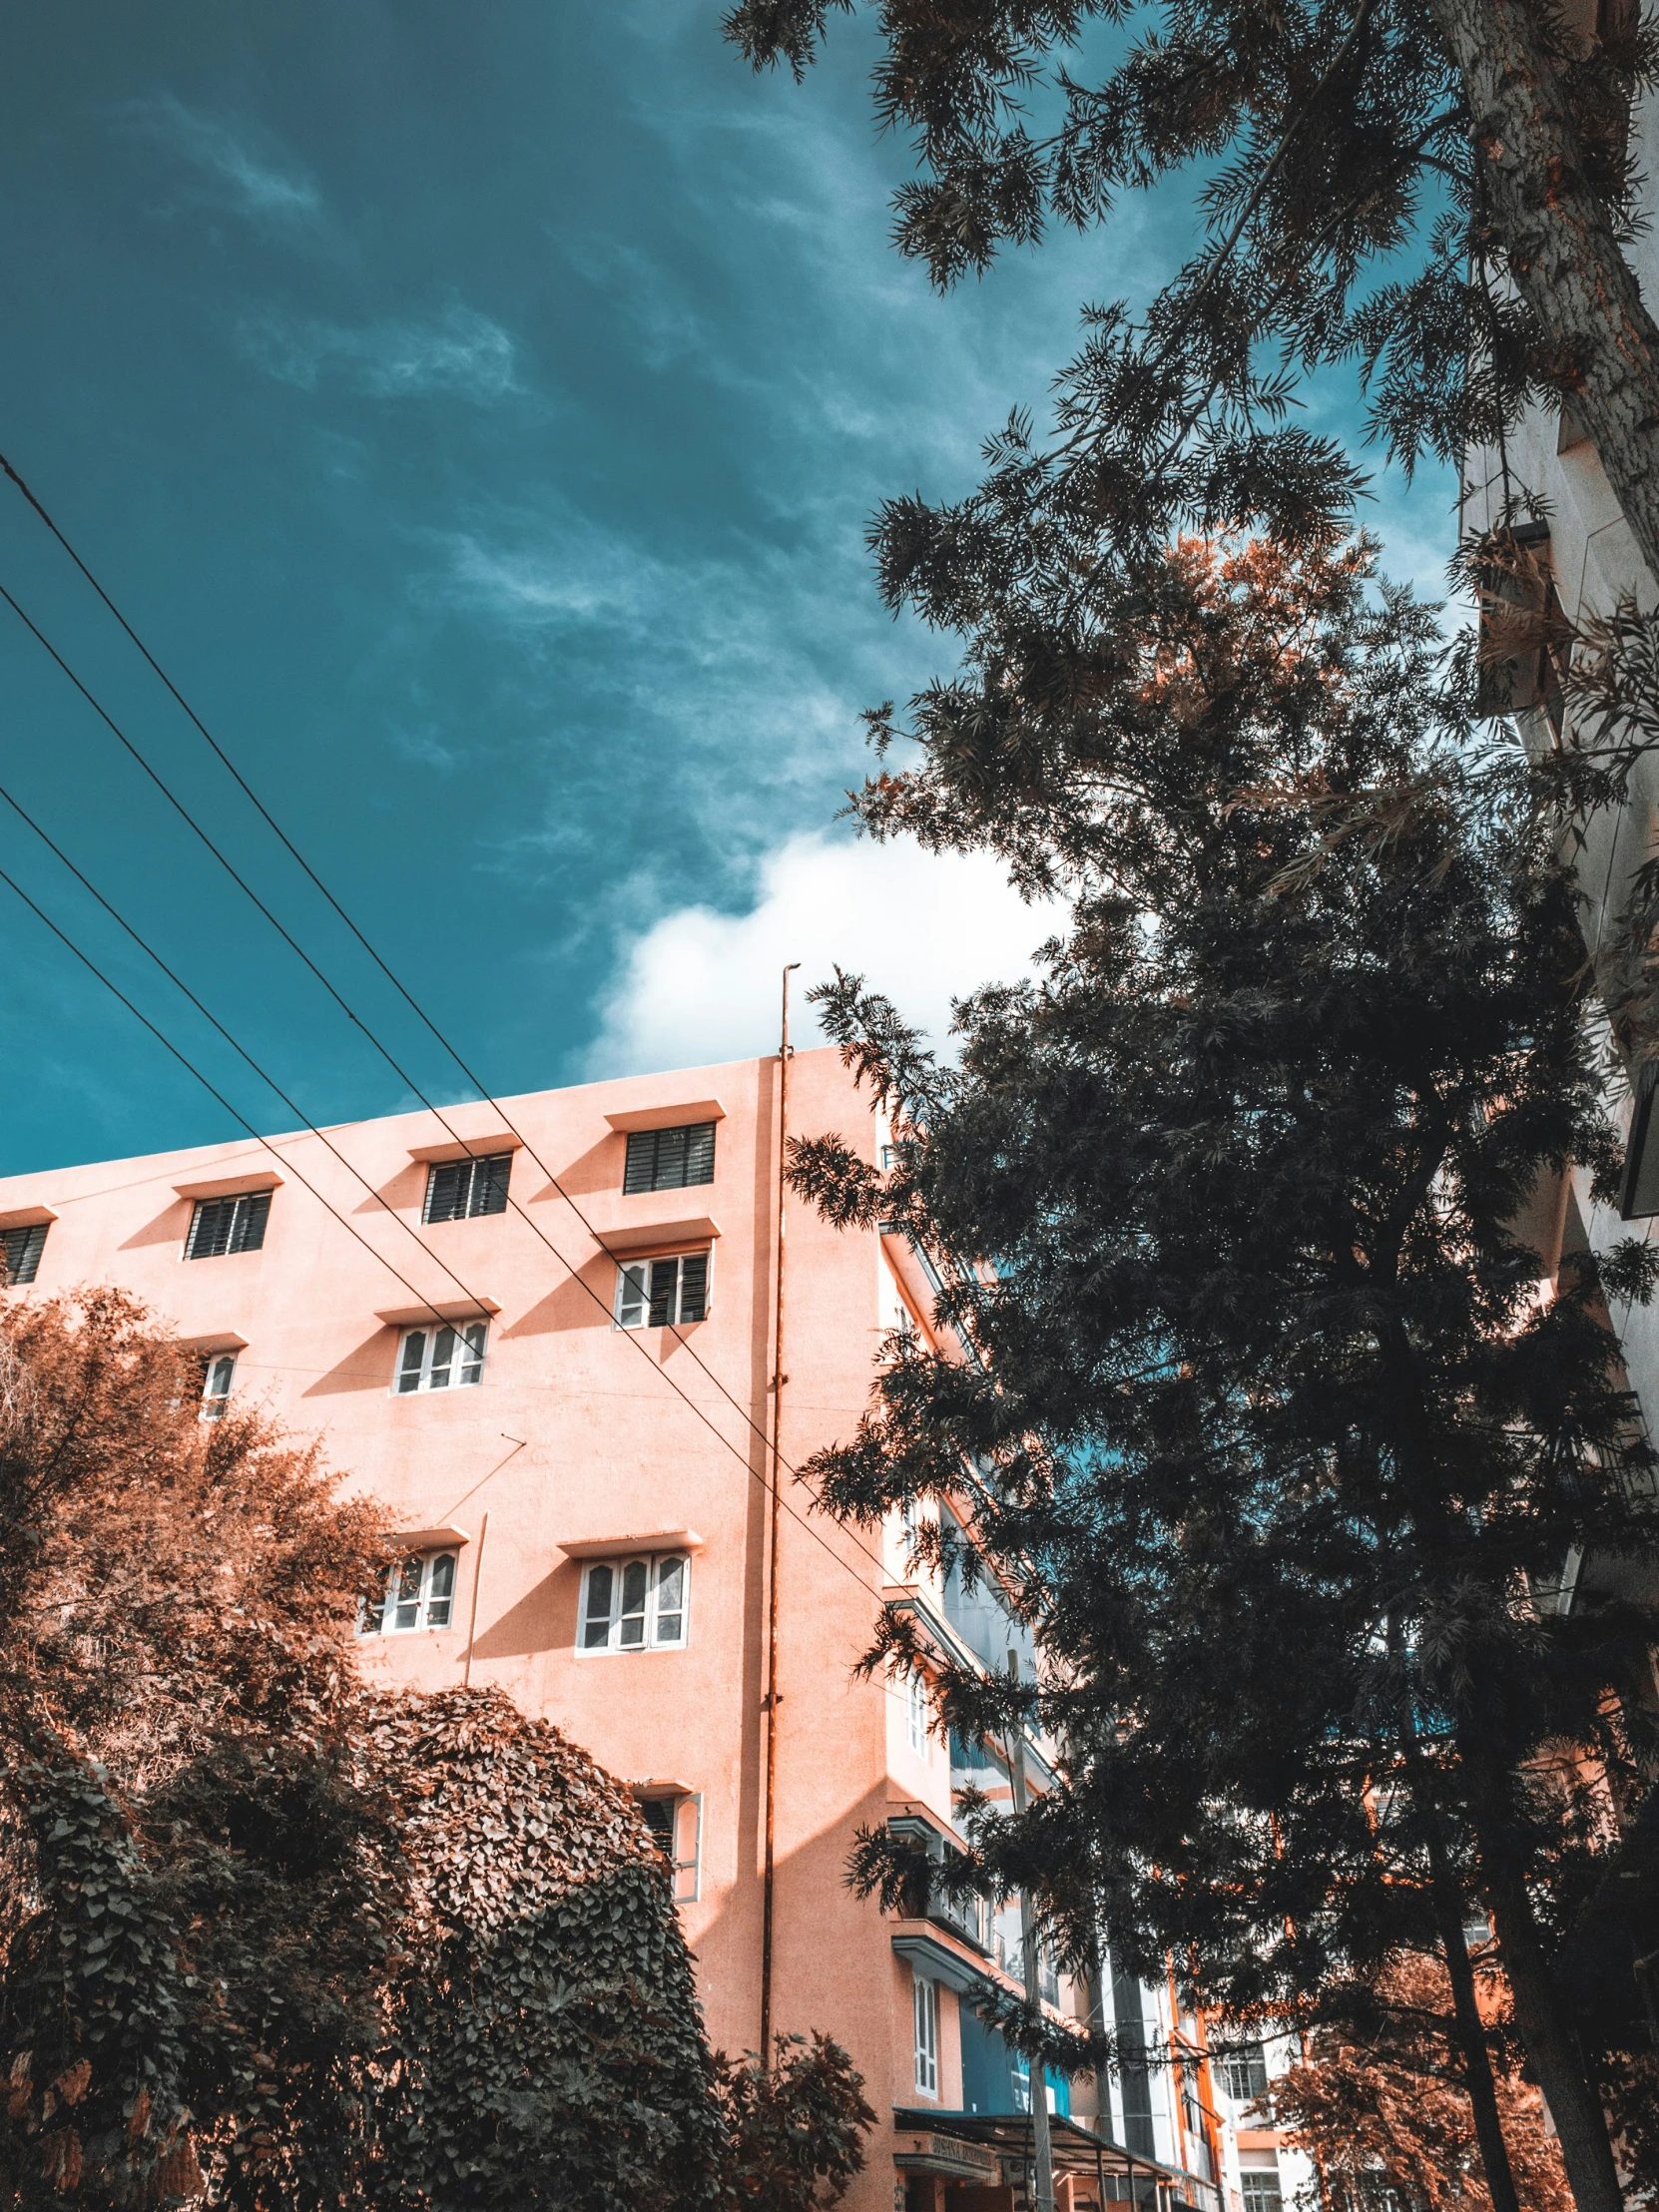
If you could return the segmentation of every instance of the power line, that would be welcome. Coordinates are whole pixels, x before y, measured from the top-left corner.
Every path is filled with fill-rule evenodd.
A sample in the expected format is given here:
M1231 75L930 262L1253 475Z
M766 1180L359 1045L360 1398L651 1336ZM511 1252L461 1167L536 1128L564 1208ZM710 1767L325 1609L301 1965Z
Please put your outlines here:
M188 1072L193 1075L216 1100L256 1142L270 1149L269 1141L224 1095L212 1082L166 1035L162 1030L143 1013L73 940L4 869L0 869L0 882L4 882L53 934L127 1009ZM391 1261L365 1238L353 1226L296 1167L288 1155L277 1155L300 1184L324 1209L341 1226L374 1258L380 1262L418 1305L425 1308L441 1326L449 1326L436 1308L404 1278ZM685 1391L676 1379L651 1360L645 1346L637 1341L633 1332L624 1332L648 1362L726 1449L733 1453L757 1483L766 1488L766 1478L753 1467L743 1450L720 1430L702 1407ZM805 1530L826 1550L827 1554L845 1570L867 1594L879 1598L879 1590L867 1583L855 1567L831 1546L822 1531L785 1500L785 1507ZM561 1265L574 1277L576 1272L561 1258ZM159 966L163 966L165 972L171 973L157 955L151 954ZM874 1561L874 1555L860 1544L858 1548ZM71 864L66 862L81 881L86 881ZM100 904L108 904L94 890L93 895L100 898ZM136 933L129 929L128 933L141 943ZM451 1274L451 1280L460 1281ZM430 1249L422 1245L422 1251Z
M339 1149L226 1027L139 932L99 890L2 784L0 796L31 831L46 845L69 872L153 962L265 1084L415 1243L424 1256L433 1259L466 1300L484 1314L489 1309L438 1253L421 1238L411 1223L348 1161ZM435 1307L428 1307L440 1324L444 1320Z
M360 1244L385 1266L418 1306L425 1307L441 1323L442 1317L385 1256L377 1251L309 1182L285 1155L276 1155L264 1136L124 993L2 868L0 878L85 967L89 969L181 1065L198 1080L252 1138L282 1161L300 1183Z
M289 839L14 466L0 452L0 468L17 487L286 850L486 1104L491 1107L602 1252L617 1257L551 1169ZM1 596L214 856L385 1061L471 1160L479 1157L255 892L136 746L2 584ZM769 1450L773 1439L675 1325L667 1324L675 1340ZM604 1311L604 1303L509 1192L507 1205L527 1223L557 1261ZM820 1493L780 1451L779 1460L817 1504ZM854 1535L855 1546L884 1574L884 1563Z

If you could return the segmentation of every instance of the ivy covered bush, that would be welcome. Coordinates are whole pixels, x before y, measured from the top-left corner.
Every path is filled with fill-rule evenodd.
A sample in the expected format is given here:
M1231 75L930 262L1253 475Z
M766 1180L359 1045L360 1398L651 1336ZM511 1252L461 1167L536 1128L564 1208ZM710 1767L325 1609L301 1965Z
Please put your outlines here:
M161 2212L200 2203L249 2212L802 2212L842 2195L872 2116L844 2052L820 2037L761 2069L709 2050L667 1873L627 1793L547 1723L523 1716L496 1690L375 1696L356 1679L350 1638L359 1596L385 1574L390 1549L375 1509L342 1499L315 1455L252 1410L205 1422L190 1357L126 1295L103 1290L0 1310L0 2200L8 2212Z

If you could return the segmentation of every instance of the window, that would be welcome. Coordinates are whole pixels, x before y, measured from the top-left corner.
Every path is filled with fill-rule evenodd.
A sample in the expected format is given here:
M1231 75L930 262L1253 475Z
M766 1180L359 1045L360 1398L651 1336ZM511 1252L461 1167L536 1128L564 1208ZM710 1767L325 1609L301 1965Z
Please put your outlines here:
M222 1416L227 1408L235 1371L236 1361L234 1353L202 1360L202 1418L216 1419Z
M906 1708L907 1738L910 1750L925 1762L929 1748L929 1726L931 1715L927 1681L920 1673L912 1673L906 1680Z
M487 1323L480 1321L459 1326L442 1325L426 1329L410 1329L404 1334L394 1386L394 1395L475 1384L481 1380L487 1336Z
M262 1249L273 1195L268 1189L197 1201L187 1241L185 1259L198 1260Z
M358 1632L364 1635L401 1633L448 1628L451 1624L457 1561L452 1551L407 1558L389 1574L384 1598L378 1604L365 1606Z
M512 1155L507 1153L431 1163L422 1219L427 1224L502 1214L506 1211Z
M1272 2170L1258 2169L1246 2169L1241 2172L1245 2212L1283 2212L1283 2195L1280 2177L1276 2167Z
M917 1974L913 1979L913 2001L916 2092L931 2097L937 2097L939 2089L938 2048L938 2000L937 1983Z
M42 1222L0 1230L0 1254L3 1258L5 1285L19 1287L34 1282L50 1224Z
M711 1253L707 1251L619 1265L615 1314L616 1326L626 1329L683 1325L704 1321L707 1313Z
M625 1195L710 1184L714 1180L715 1123L709 1122L692 1125L628 1132L623 1191Z
M679 1553L591 1563L585 1571L581 1604L581 1650L588 1652L681 1648L687 1643L689 1559Z
M1642 1066L1636 1080L1631 1124L1626 1149L1626 1164L1620 1211L1625 1219L1649 1218L1659 1213L1659 1131L1654 1128L1654 1100L1659 1081L1659 1061L1649 1061Z
M673 1895L676 1903L693 1903L699 1900L702 1798L698 1795L651 1797L640 1801L640 1811L653 1840L670 1867L673 1879Z
M1229 2098L1236 2103L1248 2104L1267 2094L1268 2080L1263 2047L1259 2042L1240 2046L1223 2053L1221 2067L1223 2086Z

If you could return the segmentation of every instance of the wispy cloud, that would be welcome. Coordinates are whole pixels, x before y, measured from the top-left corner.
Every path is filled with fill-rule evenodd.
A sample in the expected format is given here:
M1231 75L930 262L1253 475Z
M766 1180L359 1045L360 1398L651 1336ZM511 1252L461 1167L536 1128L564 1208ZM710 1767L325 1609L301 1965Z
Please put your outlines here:
M548 700L549 793L543 820L516 826L499 847L504 862L529 867L570 850L572 836L603 839L614 855L634 848L658 853L648 893L633 884L618 895L639 926L700 880L724 897L742 895L760 854L777 841L780 822L824 821L864 759L856 713L867 701L904 689L912 640L886 618L871 595L843 590L848 545L826 560L824 542L788 548L742 539L719 554L689 551L677 558L550 501L537 514L494 515L487 526L435 539L438 561L415 585L422 606L512 640L513 685Z
M332 381L378 398L407 398L445 392L487 405L524 389L518 378L516 344L507 331L490 318L457 302L434 319L387 319L354 328L331 322L268 312L246 318L237 331L242 353L271 376L307 390Z
M214 191L214 198L246 218L278 228L313 227L322 220L322 199L315 181L281 152L264 131L250 124L190 109L173 95L165 93L125 109L128 120L191 166Z

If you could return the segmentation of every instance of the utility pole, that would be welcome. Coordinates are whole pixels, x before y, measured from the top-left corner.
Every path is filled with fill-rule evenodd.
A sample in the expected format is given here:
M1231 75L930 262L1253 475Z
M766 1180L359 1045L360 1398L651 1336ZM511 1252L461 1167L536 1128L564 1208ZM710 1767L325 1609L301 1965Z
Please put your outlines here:
M780 1552L783 1388L788 1380L784 1365L787 1164L789 1071L792 1054L789 1033L789 976L801 963L785 965L782 974L779 1097L778 1211L772 1425L770 1461L768 1563L768 1633L765 1714L764 1850L760 2056L763 2069L771 2065L775 1896L775 1825L778 1737L779 1562Z
M1033 2212L1055 2212L1051 2132L1049 2122L1046 2066L1035 2054L1028 2060L1034 2172ZM1019 1894L1025 1992L1028 2005L1036 2017L1041 2018L1041 1983L1035 1913L1031 1892L1023 1888ZM1023 1723L1017 1721L1012 1734L1010 1769L1015 1815L1023 1815L1028 1801L1025 1764ZM1008 1651L1008 1671L1011 1681L1019 1682L1018 1654Z

